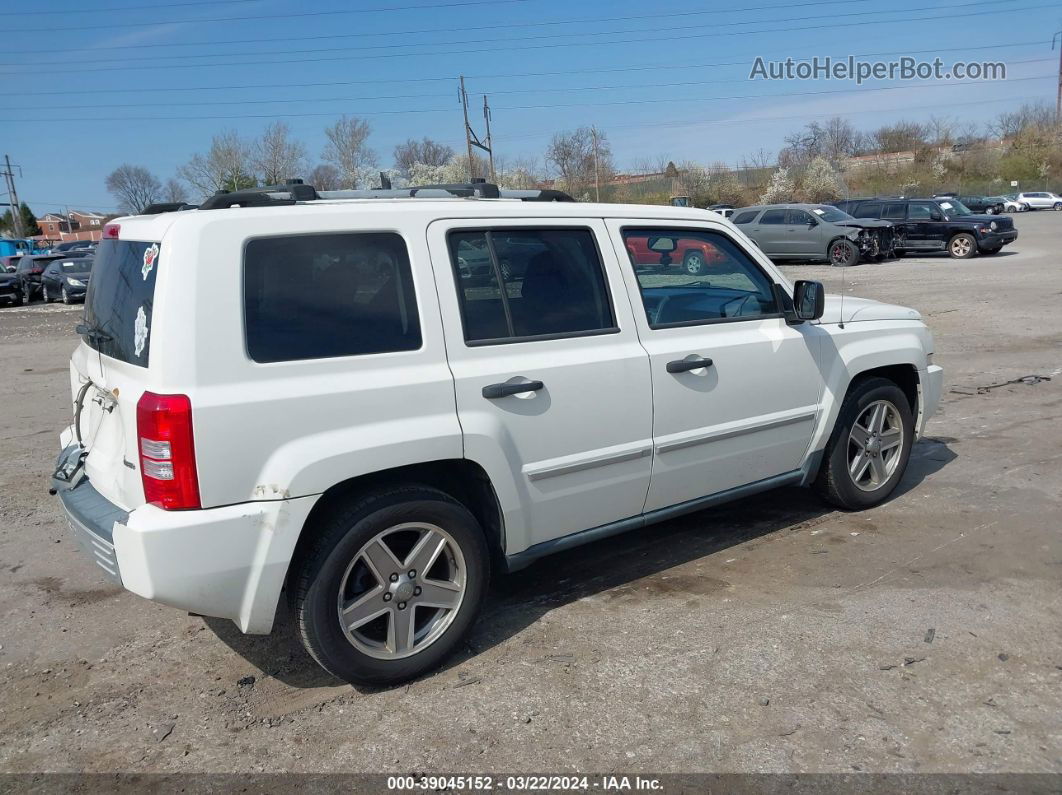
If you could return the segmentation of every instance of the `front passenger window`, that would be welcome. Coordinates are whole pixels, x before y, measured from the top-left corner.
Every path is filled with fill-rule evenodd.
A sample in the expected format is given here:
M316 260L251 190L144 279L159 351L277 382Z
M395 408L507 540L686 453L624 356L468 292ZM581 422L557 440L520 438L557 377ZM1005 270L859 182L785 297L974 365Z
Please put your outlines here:
M772 316L778 313L771 280L733 240L720 233L705 230L643 229L623 230L624 243L628 251L646 252L632 262L649 326L654 329L668 327Z

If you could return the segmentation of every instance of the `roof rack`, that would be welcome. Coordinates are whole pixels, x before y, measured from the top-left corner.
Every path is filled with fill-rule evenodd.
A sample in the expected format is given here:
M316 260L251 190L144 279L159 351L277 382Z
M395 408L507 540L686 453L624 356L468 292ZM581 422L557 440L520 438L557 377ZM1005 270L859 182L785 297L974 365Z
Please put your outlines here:
M518 199L522 201L573 202L573 198L563 191L548 189L511 190L501 189L495 184L479 180L463 183L423 185L404 188L382 188L374 189L318 191L312 186L303 184L301 180L292 180L284 185L269 186L233 191L218 191L199 206L200 211L236 207L285 205L325 199L461 198L501 198ZM153 205L144 211L165 212L191 208L191 205L174 205Z
M153 203L144 208L140 213L142 215L150 215L168 212L196 209L196 205L191 204L184 202L170 202L168 203Z

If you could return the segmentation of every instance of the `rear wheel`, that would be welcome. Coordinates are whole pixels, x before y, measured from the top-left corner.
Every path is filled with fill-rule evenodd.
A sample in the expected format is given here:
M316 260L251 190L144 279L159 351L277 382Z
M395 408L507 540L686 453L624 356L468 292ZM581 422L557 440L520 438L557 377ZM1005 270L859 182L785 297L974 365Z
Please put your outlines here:
M914 422L911 408L903 391L893 382L883 378L869 378L854 385L845 399L826 450L822 468L815 482L815 488L827 501L844 509L855 510L871 507L880 503L888 497L902 478L908 462L914 438Z
M338 678L363 685L391 685L412 679L436 667L466 635L481 607L489 575L488 553L483 533L471 512L444 493L424 487L404 487L372 495L343 506L320 524L317 542L297 562L294 568L293 606L302 642L317 662Z
M970 233L960 233L953 236L948 244L948 253L952 258L963 259L968 259L974 257L977 252L977 246L976 239Z
M828 250L828 259L831 265L842 267L853 266L857 264L859 260L859 252L855 245L850 241L845 239L839 239L831 243Z

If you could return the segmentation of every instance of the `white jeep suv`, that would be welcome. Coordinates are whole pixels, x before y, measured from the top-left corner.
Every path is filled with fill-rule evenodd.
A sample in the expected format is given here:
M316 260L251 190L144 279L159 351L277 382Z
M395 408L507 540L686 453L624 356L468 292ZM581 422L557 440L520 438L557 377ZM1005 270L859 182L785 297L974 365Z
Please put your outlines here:
M78 538L107 576L140 596L199 614L231 619L246 633L270 633L284 593L308 652L333 675L355 683L395 684L437 666L469 630L485 596L490 570L513 571L553 552L778 486L812 484L832 503L850 510L874 506L893 492L941 391L942 369L932 364L933 338L914 309L851 298L824 298L819 282L790 283L738 228L711 211L671 207L573 203L554 193L508 192L481 183L397 191L319 193L306 184L217 195L196 209L121 218L105 227L69 372L74 413L52 481ZM692 275L683 266L683 246L707 251L704 271ZM631 249L652 251L657 257L631 262Z

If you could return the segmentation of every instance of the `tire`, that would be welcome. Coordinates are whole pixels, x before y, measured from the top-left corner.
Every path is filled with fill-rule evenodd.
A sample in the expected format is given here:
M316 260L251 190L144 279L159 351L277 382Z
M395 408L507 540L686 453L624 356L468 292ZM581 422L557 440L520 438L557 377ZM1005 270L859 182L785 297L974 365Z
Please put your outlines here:
M297 630L307 651L328 673L357 685L386 686L408 681L438 666L466 636L484 600L491 568L484 533L468 509L439 490L411 485L379 492L343 504L318 523L316 542L294 561L289 586ZM429 537L444 547L426 571L411 571L417 544ZM340 620L340 605L346 600L349 610L360 611L362 623L349 633ZM393 634L399 621L413 622L413 644L400 642ZM433 595L457 605L452 610L419 604ZM376 575L373 567L397 569ZM450 587L433 584L447 579ZM379 564L369 563L370 554ZM420 525L406 530L403 525Z
M47 304L52 302L49 295L48 290L46 285L42 281L41 288L41 295L43 303Z
M1062 210L1062 202L1056 202L1053 206L1053 210L1057 212Z
M880 377L872 377L855 383L846 396L830 439L825 450L822 466L814 484L815 488L826 501L845 510L860 510L879 504L888 498L902 478L908 463L914 439L914 419L905 394L894 382ZM857 464L856 459L860 454L859 443L854 441L853 431L857 423L872 423L875 408L883 405L888 420L886 430L870 428L872 441L878 433L877 446L885 439L890 443L898 439L897 446L881 448L876 455L862 455L862 462ZM852 468L857 468L858 479L853 476Z
M985 209L985 214L989 215L993 215L997 213L994 207L990 207Z
M707 271L707 265L703 253L698 251L688 251L683 258L683 266L687 273L694 275L701 275Z
M966 233L958 233L949 240L947 248L950 257L957 259L969 259L975 256L978 252L977 242L973 235Z
M68 305L73 303L71 298L65 285L61 288L61 299L63 303Z
M847 267L856 265L859 261L859 252L857 247L851 241L842 238L831 242L827 250L827 260L831 265L839 267Z

